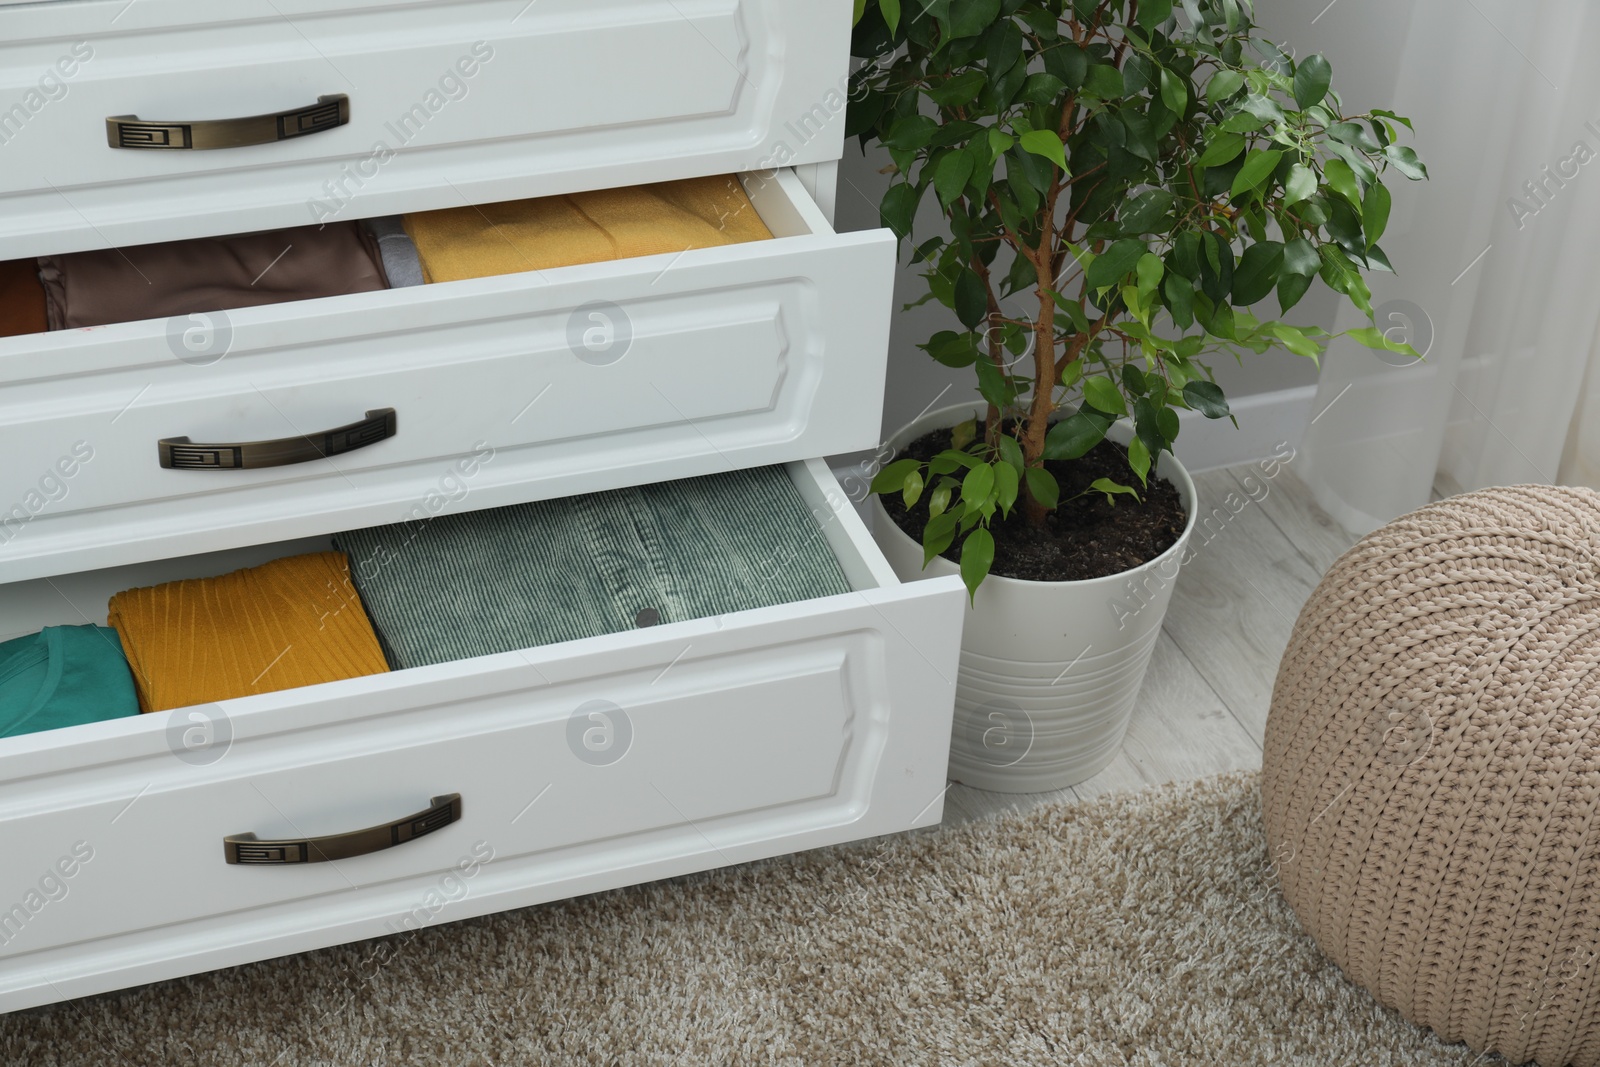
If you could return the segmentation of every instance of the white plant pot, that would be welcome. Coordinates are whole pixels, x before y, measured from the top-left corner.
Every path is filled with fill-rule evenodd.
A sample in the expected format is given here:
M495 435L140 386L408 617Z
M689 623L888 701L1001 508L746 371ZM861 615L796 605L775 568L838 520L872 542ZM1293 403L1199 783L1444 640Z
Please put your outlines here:
M1160 556L1133 570L1089 581L1043 582L989 576L981 586L965 620L951 751L950 778L982 789L1018 793L1058 789L1087 780L1110 763L1121 747L1199 511L1193 482L1180 463L1164 453L1155 473L1175 486L1188 516L1180 539ZM902 531L873 496L871 508L874 537L898 576L904 581L960 573L957 564L938 556L923 570L923 547ZM986 410L982 401L934 410L903 428L888 442L897 453L912 441L933 430L951 427ZM1121 445L1132 439L1132 425L1120 421L1107 435Z

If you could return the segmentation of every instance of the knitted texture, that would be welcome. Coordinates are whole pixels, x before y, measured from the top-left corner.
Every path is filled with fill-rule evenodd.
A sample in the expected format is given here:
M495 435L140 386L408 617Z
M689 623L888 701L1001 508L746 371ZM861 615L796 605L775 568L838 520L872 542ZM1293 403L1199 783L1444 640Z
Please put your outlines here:
M1266 832L1279 884L1303 925L1329 957L1380 1001L1452 1041L1546 1067L1600 1064L1600 686L1600 492L1574 488L1525 486L1479 491L1429 505L1367 536L1335 563L1300 614L1278 673L1266 730L1262 790Z
M395 670L552 644L651 625L703 618L850 592L849 582L807 505L782 467L771 466L458 514L338 534L334 545L349 554L355 584Z

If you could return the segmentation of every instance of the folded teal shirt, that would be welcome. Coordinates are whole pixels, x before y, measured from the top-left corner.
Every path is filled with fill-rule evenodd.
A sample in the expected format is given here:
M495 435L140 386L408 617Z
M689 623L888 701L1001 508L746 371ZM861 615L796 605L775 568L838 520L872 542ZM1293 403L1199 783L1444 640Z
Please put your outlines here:
M87 625L48 627L35 634L0 643L0 738L137 714L139 707L131 673L116 631L105 627Z
M352 578L393 668L402 669L850 592L850 586L819 525L782 467L766 467L559 499L435 517L430 520L344 532L335 538L335 547L349 554Z

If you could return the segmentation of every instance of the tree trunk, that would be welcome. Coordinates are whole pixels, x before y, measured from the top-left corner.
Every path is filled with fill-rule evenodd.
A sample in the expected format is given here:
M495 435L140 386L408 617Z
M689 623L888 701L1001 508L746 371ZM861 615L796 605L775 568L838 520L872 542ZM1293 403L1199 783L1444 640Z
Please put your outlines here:
M1042 465L1046 438L1054 408L1055 364L1054 318L1055 304L1042 285L1039 290L1040 312L1035 327L1035 375L1034 392L1021 443L1026 468ZM1026 515L1032 525L1043 526L1049 511L1027 491L1026 496Z

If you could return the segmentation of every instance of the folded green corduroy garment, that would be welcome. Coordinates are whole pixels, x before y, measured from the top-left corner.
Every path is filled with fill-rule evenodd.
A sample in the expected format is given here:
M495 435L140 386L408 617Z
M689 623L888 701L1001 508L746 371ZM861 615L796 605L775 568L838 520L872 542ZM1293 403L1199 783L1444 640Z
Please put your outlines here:
M337 535L334 545L349 555L352 577L395 670L612 633L642 625L681 621L847 592L848 580L795 487L781 467L767 467L359 530Z
M86 625L47 627L40 632L0 643L0 738L137 714L139 707L129 666L115 630L104 627Z

